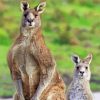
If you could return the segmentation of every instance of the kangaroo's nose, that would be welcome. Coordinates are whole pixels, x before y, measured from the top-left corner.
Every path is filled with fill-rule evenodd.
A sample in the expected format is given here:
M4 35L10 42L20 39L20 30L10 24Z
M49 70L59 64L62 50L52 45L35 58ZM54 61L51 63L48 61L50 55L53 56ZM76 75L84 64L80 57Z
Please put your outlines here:
M28 19L27 21L30 23L34 22L33 21L33 19Z
M31 19L26 20L29 22L29 26L33 26L32 25L33 20Z
M83 76L84 72L84 71L80 71L80 72Z
M29 26L32 26L32 23L30 23Z

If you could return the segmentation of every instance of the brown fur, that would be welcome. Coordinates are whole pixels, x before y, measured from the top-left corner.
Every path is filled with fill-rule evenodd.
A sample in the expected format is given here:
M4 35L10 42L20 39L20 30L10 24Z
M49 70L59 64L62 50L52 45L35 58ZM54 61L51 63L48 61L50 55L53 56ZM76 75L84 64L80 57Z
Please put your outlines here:
M20 80L23 82L21 83L20 81L20 85L17 83L16 82L18 90L14 97L14 100L23 100L21 99L15 99L21 94L23 98L24 95L24 99L27 100L65 100L65 89L63 81L58 73L55 68L56 66L56 65L55 61L46 45L45 44L44 39L42 35L41 29L40 27L36 27L33 32L29 30L31 30L32 29L27 30L27 31L29 35L25 36L24 35L24 31L21 31L21 33L17 38L15 42L11 48L8 54L8 62L12 77L14 81L16 80ZM22 88L21 93L19 87L22 83Z
M40 73L45 74L45 78L47 73L48 67L54 67L54 63L53 61L54 59L52 57L50 52L46 46L44 42L43 38L41 34L40 29L39 29L36 35L33 35L32 39L30 41L30 45L27 47L25 48L29 50L27 53L29 53L30 56L32 56L32 58L38 66L39 71L37 75L39 76L32 76L36 79L33 80L37 80L36 84L35 85L29 84L29 77L26 72L25 72L22 77L20 70L19 71L19 66L17 66L17 59L15 56L14 58L12 57L13 49L16 45L20 45L20 43L24 40L25 36L24 38L21 34L16 40L16 41L10 50L8 56L8 60L9 66L13 80L22 79L23 83L23 88L24 96L27 97L28 99L26 100L29 100L30 96L29 99L28 97L30 93L32 98L32 96L36 90L38 86L40 79ZM40 97L44 99L40 99L43 100L48 100L43 97L47 98L48 94L50 93L52 94L53 92L58 94L59 95L53 97L55 98L59 98L57 97L62 98L60 97L59 97L61 94L63 99L58 99L60 100L64 100L64 84L62 80L59 76L57 72L55 70L55 76L53 76L53 78L51 82L50 82L48 87L47 87L43 94L45 95ZM31 49L34 44L35 49L36 49L35 53L36 59L32 53L32 49ZM24 58L20 59L22 55L19 55L19 59L21 60ZM31 93L28 91L30 91L29 87L31 87ZM57 99L51 99L54 100L59 100ZM45 93L45 91L46 91L48 92ZM38 58L38 62L37 60ZM34 75L34 72L33 73ZM33 86L30 86L31 85Z

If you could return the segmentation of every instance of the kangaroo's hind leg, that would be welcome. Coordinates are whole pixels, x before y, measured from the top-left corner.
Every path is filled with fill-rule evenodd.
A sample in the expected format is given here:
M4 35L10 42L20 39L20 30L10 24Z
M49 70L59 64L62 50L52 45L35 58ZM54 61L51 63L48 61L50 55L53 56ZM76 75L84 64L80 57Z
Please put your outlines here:
M16 92L13 96L13 100L19 100L19 97L17 93Z
M51 90L46 92L48 93L42 95L42 96L40 100L66 100L65 95L65 91L63 87L55 86L49 89Z
M25 100L23 96L19 96L16 92L13 97L13 100Z

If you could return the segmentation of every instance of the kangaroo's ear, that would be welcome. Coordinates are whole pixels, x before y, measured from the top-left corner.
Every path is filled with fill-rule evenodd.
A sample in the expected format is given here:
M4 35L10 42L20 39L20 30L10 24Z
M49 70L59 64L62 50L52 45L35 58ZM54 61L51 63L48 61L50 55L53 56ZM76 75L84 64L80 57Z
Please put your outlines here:
M35 10L40 14L44 12L46 4L46 2L42 2L37 6L36 5Z
M23 12L27 10L28 8L29 10L29 5L27 1L22 1L21 4L21 9Z
M85 59L85 63L86 63L90 64L92 60L92 54L89 54Z
M80 60L79 56L75 55L72 56L72 61L76 64L77 64L81 61Z

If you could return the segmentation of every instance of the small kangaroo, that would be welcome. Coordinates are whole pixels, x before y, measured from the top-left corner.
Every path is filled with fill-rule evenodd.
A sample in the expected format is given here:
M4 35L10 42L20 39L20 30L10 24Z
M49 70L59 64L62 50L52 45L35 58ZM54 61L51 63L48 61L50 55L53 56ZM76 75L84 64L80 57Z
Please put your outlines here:
M21 7L23 14L22 21L20 29L20 33L16 40L9 51L8 56L8 64L11 72L12 78L15 84L16 88L16 92L14 96L14 100L65 100L65 87L64 83L62 79L56 70L56 63L48 48L46 47L43 36L42 37L41 25L40 14L43 13L44 9L46 5L46 2L41 2L39 5L32 9L30 8L28 2L25 1L21 3Z
M67 100L93 100L92 93L90 87L89 81L91 76L90 65L92 58L92 54L89 54L85 59L81 59L76 55L72 56L72 59L75 64L74 76L70 86L69 87L67 96Z

